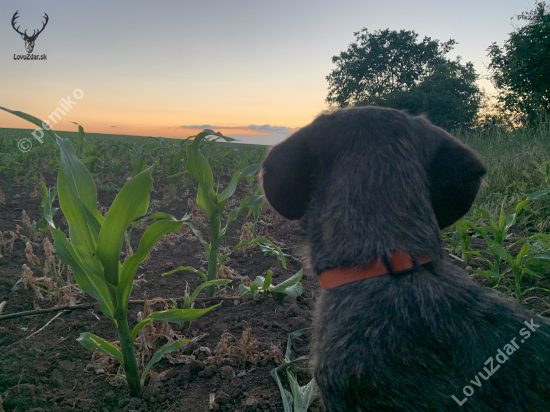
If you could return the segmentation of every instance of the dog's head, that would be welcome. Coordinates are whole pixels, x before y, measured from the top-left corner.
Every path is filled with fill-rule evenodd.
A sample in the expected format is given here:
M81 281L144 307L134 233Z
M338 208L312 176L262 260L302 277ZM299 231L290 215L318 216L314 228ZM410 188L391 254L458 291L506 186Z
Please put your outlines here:
M479 156L455 138L440 128L433 125L423 117L411 117L397 110L375 107L366 107L340 110L333 113L319 116L314 121L271 149L262 166L262 178L264 191L268 201L278 213L289 219L301 219L311 207L312 199L317 191L326 197L331 193L342 198L342 202L349 202L350 192L358 192L353 198L363 203L364 212L369 214L370 202L381 203L380 199L387 199L385 207L392 208L392 203L398 206L423 207L428 201L432 208L440 228L447 227L466 213L474 201L486 170ZM395 214L403 213L396 209Z

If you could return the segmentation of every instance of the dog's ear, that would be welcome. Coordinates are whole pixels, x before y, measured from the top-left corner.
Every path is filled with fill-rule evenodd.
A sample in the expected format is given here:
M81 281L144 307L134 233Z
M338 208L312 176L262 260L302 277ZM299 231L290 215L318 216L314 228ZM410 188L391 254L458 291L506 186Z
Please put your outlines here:
M311 198L313 174L316 168L316 160L309 151L307 142L309 133L303 128L283 142L273 147L264 160L262 166L262 184L266 198L275 210L284 217L292 220L301 218L305 213Z
M450 225L467 213L474 201L480 186L482 177L486 174L486 170L480 157L473 151L454 138L448 135L439 146L427 170L430 186L430 199L440 228L444 228Z

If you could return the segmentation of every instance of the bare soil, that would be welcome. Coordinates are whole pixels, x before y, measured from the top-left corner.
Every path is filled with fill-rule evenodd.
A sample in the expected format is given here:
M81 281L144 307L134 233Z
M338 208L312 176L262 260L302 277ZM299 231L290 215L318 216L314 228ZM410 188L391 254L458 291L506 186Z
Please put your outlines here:
M307 275L302 278L304 293L298 298L286 297L282 302L271 297L247 301L223 300L221 306L193 322L183 335L192 338L207 334L202 340L183 349L183 353L196 356L189 364L172 364L165 358L152 368L158 374L166 371L163 382L147 386L143 399L131 398L126 386L108 375L85 370L93 355L76 341L81 332L91 332L111 342L118 340L114 326L97 308L64 312L46 327L28 339L29 335L36 332L55 316L55 312L0 321L0 393L5 411L63 412L68 411L129 411L198 412L214 410L238 412L253 411L283 411L279 390L270 372L278 363L273 359L266 359L255 365L243 359L228 359L219 365L207 364L208 349L213 354L225 331L239 339L247 327L258 341L257 351L271 351L278 347L284 353L289 332L311 325L313 308L320 290L316 279ZM163 278L161 274L181 266L206 267L204 251L198 240L186 234L174 242L159 244L137 273L142 279L134 289L131 299L142 299L145 292L148 298L181 298L188 283L192 291L202 280L193 272L181 272ZM20 285L16 291L11 290L21 276L23 264L28 264L24 241L16 239L12 252L0 259L0 302L7 301L3 314L54 306L54 301L38 300L32 288L26 290ZM259 275L265 276L267 270L273 270L273 283L278 284L298 271L302 265L291 259L287 260L288 269L284 270L278 265L275 257L266 257L258 250L248 256L237 252L226 265L242 276L247 276L252 280ZM24 209L32 220L39 221L41 196L32 199L33 186L16 186L5 195L5 204L0 204L0 231L15 231ZM151 198L157 201L159 210L181 217L189 210L188 199L195 199L193 190L175 200L169 200L156 184ZM276 220L269 227L269 235L287 247L297 247L302 241L299 228L291 222ZM239 242L239 232L245 220L242 216L232 226L222 245L231 248ZM537 293L541 298L532 301L537 312L548 310L548 294ZM309 339L305 337L295 342L294 351L300 356L308 353ZM99 191L99 205L109 207L116 194ZM144 307L131 304L129 312L130 328L137 323L137 315ZM143 230L135 228L132 234L132 243L135 247ZM66 229L59 210L56 216L56 226ZM233 281L227 293L236 293L240 281ZM242 199L248 192L244 185L238 189L237 197ZM309 410L315 412L323 410L317 400ZM34 252L40 259L44 258L42 247L35 247ZM79 302L94 302L90 296L81 296ZM54 185L54 177L47 175L47 184ZM449 258L454 263L465 268L465 264ZM198 303L197 307L214 304L210 303ZM177 325L172 327L177 332L182 332ZM198 227L208 234L207 227ZM162 305L156 305L155 310L163 309Z

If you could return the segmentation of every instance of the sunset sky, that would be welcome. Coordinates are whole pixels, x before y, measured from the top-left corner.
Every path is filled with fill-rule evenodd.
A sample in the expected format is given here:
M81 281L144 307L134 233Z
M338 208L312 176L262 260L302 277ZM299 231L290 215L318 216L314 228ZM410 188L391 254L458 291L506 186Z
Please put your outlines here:
M87 132L186 137L208 127L229 135L262 135L265 142L270 143L309 123L321 111L326 109L327 82L325 78L334 67L331 58L347 48L355 39L353 33L365 27L371 31L388 28L414 30L422 37L426 36L443 41L453 38L459 43L448 57L462 56L463 61L473 61L478 74L486 75L486 49L494 41L501 46L517 22L512 16L535 7L534 0L464 0L460 1L422 0L367 1L363 0L317 1L302 0L146 1L22 1L2 0L0 7L0 105L45 119L77 88L84 92L81 99L70 98L76 103L55 126L54 130L77 130L71 122L81 123ZM36 40L33 54L46 54L47 60L37 61L14 60L14 55L26 54L24 42L11 26L12 15L19 9L18 26L30 34L42 26L44 11L49 15L49 23ZM31 128L29 124L1 111L0 127ZM493 90L486 79L479 82L488 92Z

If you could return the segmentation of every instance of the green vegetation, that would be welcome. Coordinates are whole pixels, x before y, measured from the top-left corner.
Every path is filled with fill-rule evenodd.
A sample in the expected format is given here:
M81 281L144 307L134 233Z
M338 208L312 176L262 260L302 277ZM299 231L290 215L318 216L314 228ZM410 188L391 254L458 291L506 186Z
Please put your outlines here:
M280 297L291 296L297 297L301 295L303 291L303 287L300 281L303 275L303 269L302 269L294 275L278 285L272 285L272 271L268 270L266 277L258 276L255 279L249 286L242 284L239 287L245 298L253 299L260 294L265 294L270 293Z
M189 340L181 339L165 345L154 355L140 377L134 347L134 342L141 328L154 321L181 323L193 320L214 309L218 304L205 309L173 309L151 313L130 332L127 319L128 303L138 267L147 257L152 248L164 234L178 232L187 216L180 220L164 213L155 213L147 218L156 220L143 234L137 251L120 264L120 257L127 230L133 221L146 214L153 182L152 178L153 166L133 177L120 191L104 219L97 209L97 190L90 172L77 157L71 144L50 131L46 131L51 139L55 139L60 149L60 168L58 174L58 191L61 208L69 224L70 244L65 234L50 223L57 254L64 263L71 266L79 287L98 301L102 311L115 325L119 334L120 350L106 340L87 332L81 334L78 340L87 349L111 355L122 364L126 373L124 380L128 383L132 396L139 396L147 374L153 364L159 361L164 354L177 350L181 345ZM39 126L41 121L23 113L8 111ZM80 137L84 134L81 126Z
M515 225L519 214L532 201L549 197L550 188L532 194L526 199L516 205L514 213L506 215L502 206L498 221L493 220L489 212L474 205L474 209L480 212L467 220L461 219L453 225L450 232L445 235L451 242L453 253L461 252L463 261L467 264L471 255L488 265L489 270L475 270L476 274L487 277L490 281L490 285L494 288L501 287L514 297L518 302L523 302L525 293L534 290L539 289L550 293L548 289L537 287L523 288L522 282L525 274L541 279L541 275L533 270L534 267L540 267L540 260L549 261L550 257L547 253L550 238L550 234L538 234L522 238L512 242L509 232L510 228ZM469 246L474 237L478 237L486 242L487 248L474 250ZM513 250L523 244L515 257ZM502 268L502 263L507 263L508 267ZM531 248L533 240L537 247ZM508 272L512 274L512 278L507 277Z
M534 10L522 13L516 19L527 23L521 27L516 27L505 42L503 48L494 43L487 49L491 61L488 68L492 70L492 81L500 92L498 98L504 109L519 117L523 123L537 121L540 115L548 115L550 110L550 92L548 75L550 68L550 15L547 3L538 0Z
M326 78L329 86L326 102L337 107L376 105L404 110L413 115L423 114L435 124L447 130L462 128L472 130L489 125L499 125L512 128L520 124L539 123L550 114L550 14L547 2L536 0L535 9L515 16L523 25L516 27L501 47L494 41L488 48L490 78L498 92L495 100L482 91L476 83L479 78L471 62L462 63L459 56L453 61L446 57L456 43L453 39L443 42L426 37L420 41L417 33L411 30L377 30L370 33L366 27L354 33L357 41L331 60L336 66Z
M309 356L301 356L291 361L292 353L292 340L310 332L312 328L305 328L293 332L289 334L284 360L279 367L272 370L271 374L277 383L281 394L284 410L284 412L306 412L309 407L318 395L318 389L314 379L312 379L304 386L299 385L297 379L297 374L302 373L311 374L310 370L303 365L309 360ZM291 391L286 390L283 386L279 376L279 372L286 372Z
M208 129L186 140L142 138L87 134L80 125L75 133L60 133L64 138L48 131L44 141L25 153L18 149L18 140L32 138L30 130L0 129L0 187L7 192L15 185L31 186L42 201L40 207L42 219L27 227L29 240L50 236L55 240L55 254L65 266L70 266L80 289L97 299L103 312L116 326L120 343L111 343L88 332L82 333L78 341L88 349L110 355L124 366L124 377L133 396L140 395L152 365L187 341L182 336L161 346L156 353L143 362L136 362L135 339L147 323L161 321L179 324L184 331L192 320L213 309L216 305L200 309L193 308L200 292L229 299L226 289L214 290L231 283L231 279L217 279L223 265L238 248L247 253L258 249L266 256L276 257L280 266L286 269L286 258L297 259L287 254L266 236L261 238L258 229L261 217L265 225L267 213L260 210L262 199L255 176L266 151L265 147L216 141L225 137ZM520 302L537 299L533 292L550 293L546 285L550 264L550 123L540 122L516 129L489 127L472 130L460 129L454 133L481 155L489 171L475 206L465 218L456 223L446 235L451 244L450 251L475 268L472 272L487 278L490 286L499 289ZM127 313L129 299L137 269L160 238L167 233L177 234L184 225L190 228L204 248L208 262L208 270L183 265L167 274L186 269L199 275L203 282L191 293L186 287L182 306L151 313L130 330ZM285 410L306 411L315 396L314 383L299 387L296 374L304 371L288 356L274 373L282 394ZM159 191L176 199L196 194L197 210L203 210L210 231L204 235L191 223L189 214L179 220L168 214L156 211L163 201L157 199L153 209L149 200L153 179ZM273 285L271 271L251 282L247 280L232 289L248 300L261 296L301 296L302 270L278 285ZM247 215L241 231L252 235L226 248L220 248L222 239L233 222L246 211ZM117 195L110 209L99 212L97 208L97 189ZM136 252L130 245L130 231L137 226L144 230ZM15 238L0 233L0 251L8 254ZM70 239L53 224L59 218L61 211L67 220ZM46 187L42 174L58 175L57 187ZM290 392L283 388L277 372L284 372L290 385ZM61 277L62 270L51 267L52 276ZM46 285L31 285L47 292ZM125 261L119 261L125 245ZM525 231L526 235L517 236L517 229ZM27 120L38 123L38 119L26 116ZM56 210L56 196L60 203L60 210ZM0 191L0 202L6 195Z
M326 101L339 107L376 105L404 110L413 115L425 114L435 124L448 130L463 127L469 128L473 126L481 103L482 95L476 82L478 78L472 63L461 63L460 58L452 61L445 57L453 48L456 43L453 39L443 43L428 37L419 42L417 32L403 30L399 31L379 30L371 33L364 27L360 32L354 33L357 42L350 44L347 50L332 58L337 67L326 78L329 84L329 91Z

